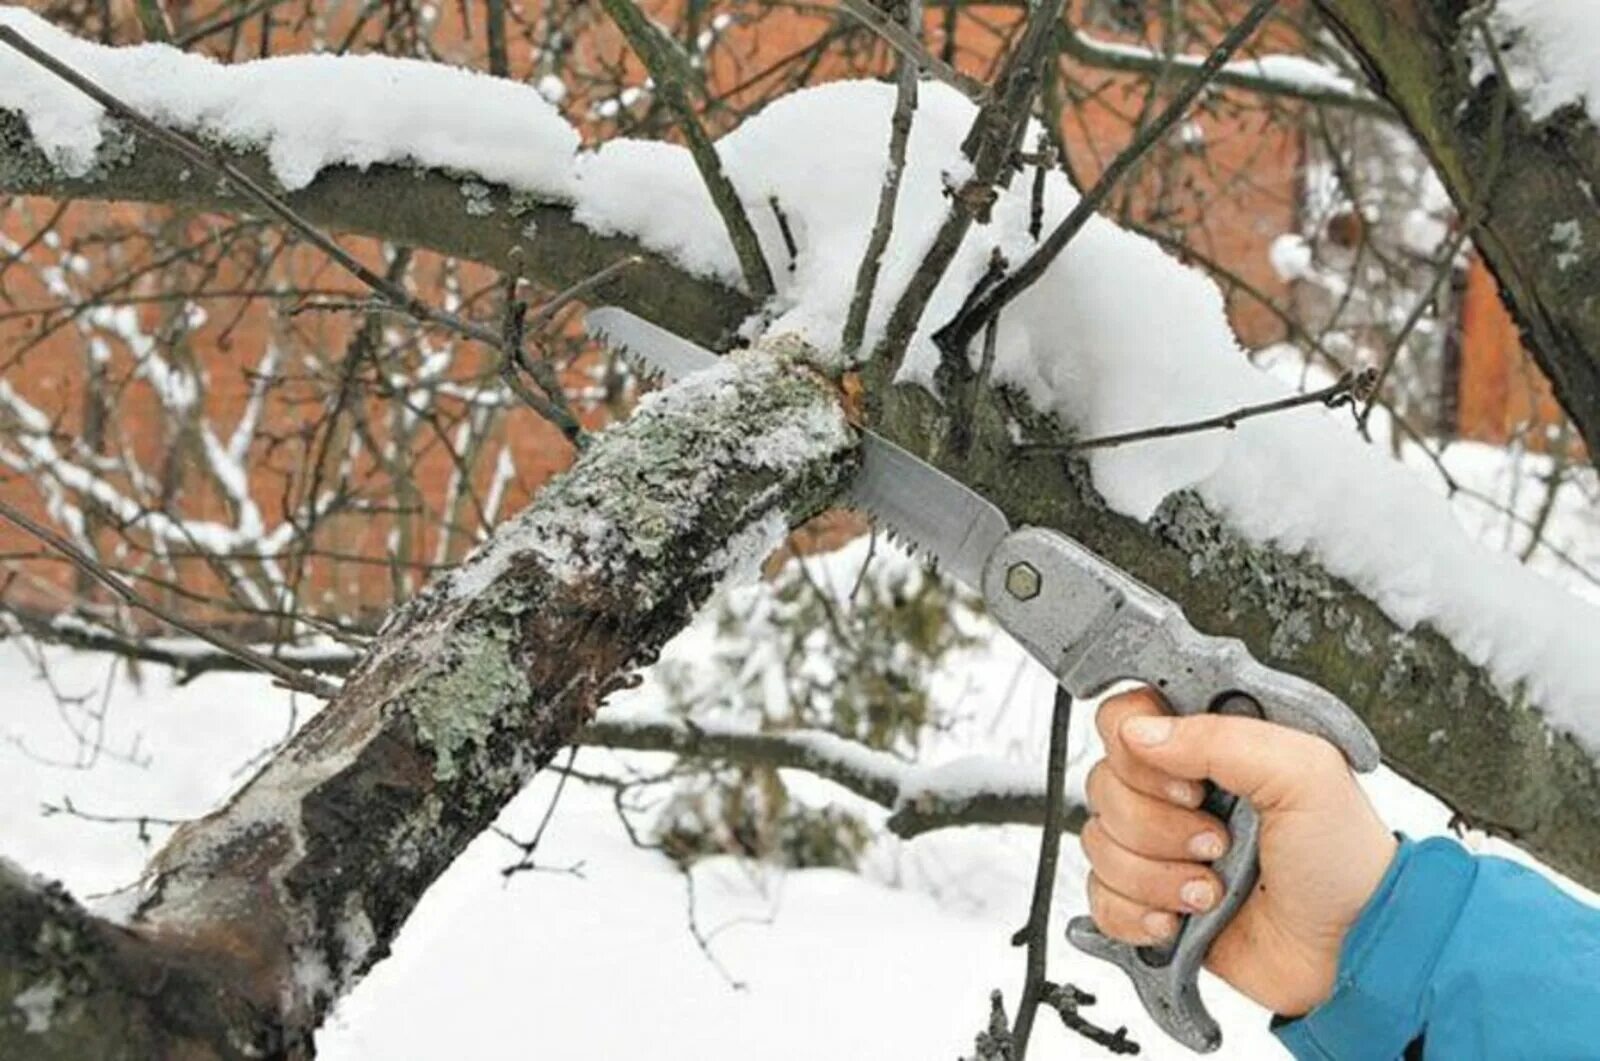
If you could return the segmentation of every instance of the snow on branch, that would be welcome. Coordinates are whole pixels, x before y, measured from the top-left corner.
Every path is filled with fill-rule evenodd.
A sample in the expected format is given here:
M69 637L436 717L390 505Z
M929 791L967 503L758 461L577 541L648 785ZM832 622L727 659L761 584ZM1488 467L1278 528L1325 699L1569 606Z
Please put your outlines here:
M984 824L1042 824L1047 816L1044 779L1035 765L987 756L966 757L934 766L922 766L822 730L760 731L723 722L687 720L665 715L603 715L579 733L578 743L617 750L664 751L688 758L803 770L834 782L890 811L888 829L904 839L947 828ZM1075 801L1067 806L1062 828L1077 832L1086 818L1086 809Z
M1348 107L1386 117L1394 117L1391 107L1335 67L1301 55L1270 54L1233 60L1222 67L1213 78L1216 85L1269 95L1289 97L1320 105ZM1204 56L1166 55L1155 49L1121 42L1099 40L1064 24L1062 34L1065 52L1084 65L1148 75L1197 71L1205 61Z

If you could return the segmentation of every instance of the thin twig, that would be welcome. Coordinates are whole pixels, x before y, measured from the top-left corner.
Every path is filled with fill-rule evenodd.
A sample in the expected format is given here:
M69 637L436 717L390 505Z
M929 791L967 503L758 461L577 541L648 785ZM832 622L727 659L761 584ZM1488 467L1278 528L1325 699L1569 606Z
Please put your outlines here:
M487 37L489 68L491 75L499 77L509 77L509 63L507 47L507 13L505 0L487 0L486 33Z
M847 359L854 360L862 342L884 254L892 234L894 216L905 166L908 142L918 102L918 72L913 59L902 52L898 60L895 109L892 116L887 165L878 200L874 225L857 271L855 285L841 342L842 352ZM920 30L922 15L922 0L907 0L908 27ZM843 0L847 7L852 0Z
M1388 102L1351 82L1348 86L1307 84L1304 80L1278 76L1268 72L1261 58L1233 62L1218 71L1215 81L1220 86L1267 96L1297 99L1314 105L1346 108L1393 121L1399 117ZM1062 51L1079 64L1093 68L1160 76L1176 67L1180 69L1197 67L1202 60L1188 56L1166 55L1118 43L1102 42L1079 32L1067 22L1061 25ZM1286 57L1303 63L1312 61L1300 55ZM1332 73L1343 78L1344 71L1329 68Z
M1025 944L1027 949L1024 987L1012 1030L1013 1048L1016 1061L1025 1059L1036 1012L1040 1003L1045 980L1050 918L1059 858L1061 831L1060 822L1063 817L1067 749L1073 699L1064 689L1057 687L1049 738L1046 780L1046 822L1041 834L1032 899L1027 923L1013 940L1013 944Z
M174 40L174 45L184 50L202 40L220 33L226 32L257 15L270 10L289 1L287 0L256 0L234 11L188 31Z
M159 43L168 43L172 40L173 32L170 18L163 0L137 0L136 6L139 19L147 41Z
M1363 398L1369 393L1376 379L1376 370L1370 368L1355 372L1347 372L1338 381L1317 390L1267 402L1238 408L1222 414L1198 420L1060 443L1036 443L1020 445L1017 450L1026 453L1061 453L1113 447L1143 441L1214 430L1231 430L1244 420L1309 405L1320 405L1335 408Z
M338 692L332 685L273 659L230 637L194 624L141 595L119 577L73 543L5 502L0 500L0 516L64 555L82 570L110 589L130 605L247 663L254 668L272 675L287 687L329 700Z
M538 865L534 857L546 831L552 820L569 778L573 774L572 767L578 749L575 744L569 751L565 766L557 770L558 778L555 790L531 839L524 842L497 825L491 827L495 833L519 848L522 857L515 863L502 868L502 877L507 879L521 872L530 871L561 872L582 878L584 862L580 861L565 867L551 867Z
M1026 261L974 305L964 309L934 336L942 350L953 355L964 351L989 320L997 316L1002 309L1038 280L1145 154L1171 131L1204 89L1275 8L1279 0L1257 0L1246 15L1229 32L1162 111L1136 138L1113 159L1093 188L1082 197L1064 219Z
M1015 47L1007 56L993 92L980 107L962 147L963 154L971 163L972 174L960 187L951 190L951 206L915 273L892 310L883 336L873 354L873 363L885 379L893 378L936 287L943 278L973 223L987 219L999 187L1008 179L1046 67L1052 57L1053 27L1062 14L1065 0L1044 0L1032 11Z
M753 225L736 190L724 170L718 152L692 106L679 61L675 61L671 43L631 0L602 0L602 5L629 42L653 80L656 95L675 117L691 154L731 240L749 293L760 302L770 297L776 289Z
M60 804L42 803L40 809L43 816L64 815L97 824L122 825L135 825L140 842L147 844L151 841L149 830L152 825L170 828L175 828L184 824L186 820L147 815L104 815L85 812L76 807L69 796L63 796Z
M883 11L866 0L838 0L838 9L859 21L882 39L913 67L954 88L974 102L983 103L989 92L982 83L962 73L947 62L933 55L920 41L920 0L915 5L918 9L916 21L908 19L909 27L901 27Z
M798 258L798 246L788 217L776 195L770 195L769 204L780 231L788 258L787 270L792 274L795 270Z

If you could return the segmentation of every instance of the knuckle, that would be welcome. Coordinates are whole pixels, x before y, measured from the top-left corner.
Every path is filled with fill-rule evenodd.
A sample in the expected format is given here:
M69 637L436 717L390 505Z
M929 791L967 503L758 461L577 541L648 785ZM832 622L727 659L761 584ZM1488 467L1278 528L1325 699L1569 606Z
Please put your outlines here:
M1307 734L1303 738L1305 768L1319 776L1341 776L1349 771L1342 753L1330 742L1320 737Z
M1107 760L1102 759L1091 768L1085 779L1084 786L1085 801L1091 813L1097 813L1103 804L1103 791L1108 779L1107 775L1110 769Z

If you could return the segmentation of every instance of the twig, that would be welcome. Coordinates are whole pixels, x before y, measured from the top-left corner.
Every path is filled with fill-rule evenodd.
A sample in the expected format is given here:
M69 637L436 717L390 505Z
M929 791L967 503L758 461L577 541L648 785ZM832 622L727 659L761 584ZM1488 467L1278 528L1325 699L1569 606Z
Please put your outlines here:
M772 194L769 198L769 204L779 228L788 258L787 270L791 273L795 270L798 256L798 247L787 215L782 208L779 198Z
M185 824L185 820L146 815L100 815L83 811L76 807L68 796L64 796L59 805L46 802L41 804L41 813L46 816L65 815L98 824L123 825L136 825L139 840L147 845L150 841L149 827L153 825L174 828Z
M1041 834L1031 906L1027 924L1013 939L1013 945L1025 944L1027 949L1024 987L1012 1030L1013 1049L1016 1061L1025 1059L1036 1012L1041 1000L1045 982L1050 916L1058 865L1061 831L1059 822L1063 815L1067 749L1073 699L1063 688L1056 689L1049 740L1046 785L1046 822Z
M631 0L601 0L603 6L626 38L654 81L656 95L674 116L732 242L749 293L760 302L770 297L775 289L770 269L763 255L756 232L738 194L723 169L715 147L692 106L682 72L671 51L673 46Z
M1113 447L1143 441L1214 430L1231 430L1244 420L1304 406L1320 404L1329 408L1336 408L1368 396L1376 380L1376 370L1369 368L1356 372L1347 372L1336 382L1318 390L1254 405L1241 407L1219 415L1198 420L1060 443L1038 443L1019 445L1018 450L1025 453L1061 453Z
M577 745L569 749L566 765L558 770L558 778L555 790L531 839L522 841L497 825L492 827L494 832L520 849L522 856L519 861L501 869L502 877L508 879L518 873L531 870L566 873L581 878L584 863L580 861L566 867L553 868L537 864L533 858L552 819L569 777L573 774L572 765L577 753Z
M175 46L185 49L206 38L227 31L259 14L266 12L289 1L287 0L255 0L255 2L246 4L237 10L188 31L174 41Z
M1229 32L1162 111L1136 138L1113 159L1092 189L1080 198L1076 205L1028 259L973 306L965 309L935 334L936 343L946 352L963 352L972 340L1002 309L1042 277L1044 273L1143 156L1170 132L1213 78L1275 8L1278 0L1257 0L1246 15Z
M913 58L902 52L898 61L895 108L892 116L887 165L878 201L874 225L857 271L855 285L841 342L842 352L847 360L854 361L862 342L884 254L892 233L894 216L905 165L908 142L918 102L918 72ZM907 0L908 27L921 28L922 0ZM853 0L843 0L847 8Z
M935 56L923 45L917 32L920 28L920 0L914 0L914 5L918 10L915 22L908 19L908 27L901 27L883 11L866 0L838 0L838 9L858 20L882 39L913 67L954 88L974 102L982 104L988 96L987 86L962 73L945 60Z
M487 0L486 33L487 37L489 69L491 74L498 77L509 77L509 64L507 48L507 23L506 0Z
M1054 144L1047 133L1041 132L1036 152L1034 179L1031 192L1029 234L1036 242L1041 237L1043 225L1047 176L1050 170L1054 168L1056 157Z
M329 700L338 692L332 685L273 659L228 636L191 623L141 595L119 577L73 543L1 500L0 516L64 555L82 570L110 589L130 605L247 663L254 668L272 675L287 687Z
M1398 117L1390 103L1352 83L1347 86L1307 84L1287 77L1275 76L1266 69L1262 58L1241 60L1227 65L1218 71L1215 81L1218 85L1261 95L1300 100L1314 105L1347 108L1393 121ZM1079 64L1093 68L1160 76L1175 68L1196 68L1202 60L1182 55L1165 55L1126 45L1102 42L1079 32L1067 22L1061 25L1062 51ZM1310 61L1297 54L1285 57L1304 62ZM1342 77L1344 72L1330 68L1331 72Z
M172 39L173 33L170 18L163 0L137 0L136 8L139 19L147 40L158 43L169 43Z
M1069 984L1045 983L1040 999L1041 1004L1049 1006L1056 1011L1066 1028L1117 1055L1138 1055L1142 1048L1128 1037L1126 1025L1119 1027L1114 1031L1109 1031L1083 1018L1078 1011L1080 1007L1095 1004L1095 997Z
M960 187L952 190L950 207L926 254L892 311L884 335L873 355L874 364L886 381L894 377L931 296L948 269L973 222L987 218L999 186L1011 170L1042 79L1043 70L1053 55L1050 47L1055 23L1061 16L1065 0L1043 0L1031 13L1018 41L1006 60L993 92L981 106L963 145L963 154L972 164L972 176Z

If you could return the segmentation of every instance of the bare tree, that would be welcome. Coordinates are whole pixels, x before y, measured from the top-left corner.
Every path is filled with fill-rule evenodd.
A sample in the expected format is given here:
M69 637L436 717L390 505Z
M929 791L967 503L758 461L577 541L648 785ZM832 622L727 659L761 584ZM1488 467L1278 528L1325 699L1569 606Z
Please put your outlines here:
M0 106L0 189L28 213L30 236L0 244L12 353L0 385L0 462L37 490L37 512L0 507L34 542L7 583L8 622L25 634L199 672L247 666L330 700L221 810L179 828L152 862L127 925L92 916L60 890L0 864L0 1001L47 988L52 1020L0 1023L0 1052L22 1056L306 1056L328 1008L386 952L428 886L532 776L573 743L667 750L695 759L811 769L893 809L896 832L1010 821L1048 824L1039 880L1046 895L1058 835L1082 817L1062 799L1059 746L1037 791L951 796L827 733L746 734L591 722L602 701L648 664L730 568L836 501L852 470L861 422L982 490L1014 520L1059 528L1180 602L1199 627L1244 638L1258 658L1334 689L1370 724L1395 769L1448 801L1471 825L1503 835L1584 883L1600 883L1600 769L1590 749L1430 626L1407 626L1311 556L1250 539L1193 491L1171 495L1144 521L1108 507L1080 455L1088 441L992 377L996 335L1097 211L1174 245L1350 377L1314 400L1378 400L1405 425L1419 366L1403 354L1470 238L1495 268L1535 356L1592 455L1600 452L1599 327L1581 280L1595 270L1595 126L1570 110L1543 126L1524 117L1505 77L1475 75L1462 57L1489 23L1460 16L1468 5L1325 0L1282 16L1273 3L1202 5L1142 44L1101 42L1061 1L1001 6L998 20L966 3L690 4L685 11L550 1L536 7L488 4L479 66L526 79L601 136L680 136L688 146L739 268L723 274L647 244L638 226L597 226L570 199L443 163L335 160L289 188L267 145L230 142L120 99L15 21L0 21L3 58L101 104L103 136L73 164L46 149L24 106ZM1329 132L1328 113L1408 126L1432 162L1459 215L1427 261L1391 264L1407 319L1387 331L1355 327L1367 348L1334 341L1340 313L1313 320L1208 258L1205 214L1184 197L1194 109L1235 106ZM712 137L827 73L899 74L873 234L850 296L849 361L789 336L764 336L713 376L669 389L604 433L591 428L635 396L629 369L588 348L564 314L588 298L615 302L722 351L762 313L798 243L782 203L743 198ZM142 5L136 24L70 5L58 17L88 38L164 39L233 59L320 44L437 60L464 58L415 5L371 5L335 26L311 4L264 2L199 16L178 5ZM919 71L974 99L974 117L921 260L900 292L880 283ZM1025 260L992 259L950 320L929 320L929 305L962 246L1005 194L1034 197L1033 247ZM1126 138L1098 158L1058 142L1070 122L1131 76ZM1023 1048L1038 1004L1094 1037L1070 987L1041 981L1045 916L1034 910L1029 990L1014 1035ZM76 351L81 408L53 406L21 381L29 355L54 340ZM785 19L811 19L804 45L754 69L748 43ZM894 380L919 330L938 335L941 358L930 387ZM575 462L549 484L519 483L514 457L530 441ZM233 362L228 340L247 313L273 337L247 370ZM1139 438L1229 427L1299 401L1139 432ZM1046 186L1061 169L1085 194L1046 230ZM1255 36L1264 25L1319 74L1288 76ZM141 401L163 437L158 447L122 427ZM1565 266L1547 252L1550 227L1577 218ZM1249 186L1249 159L1218 178L1222 191ZM202 400L230 368L234 400ZM873 307L883 322L874 344L861 342ZM72 574L44 574L43 557L65 558ZM174 622L201 636L159 637Z

